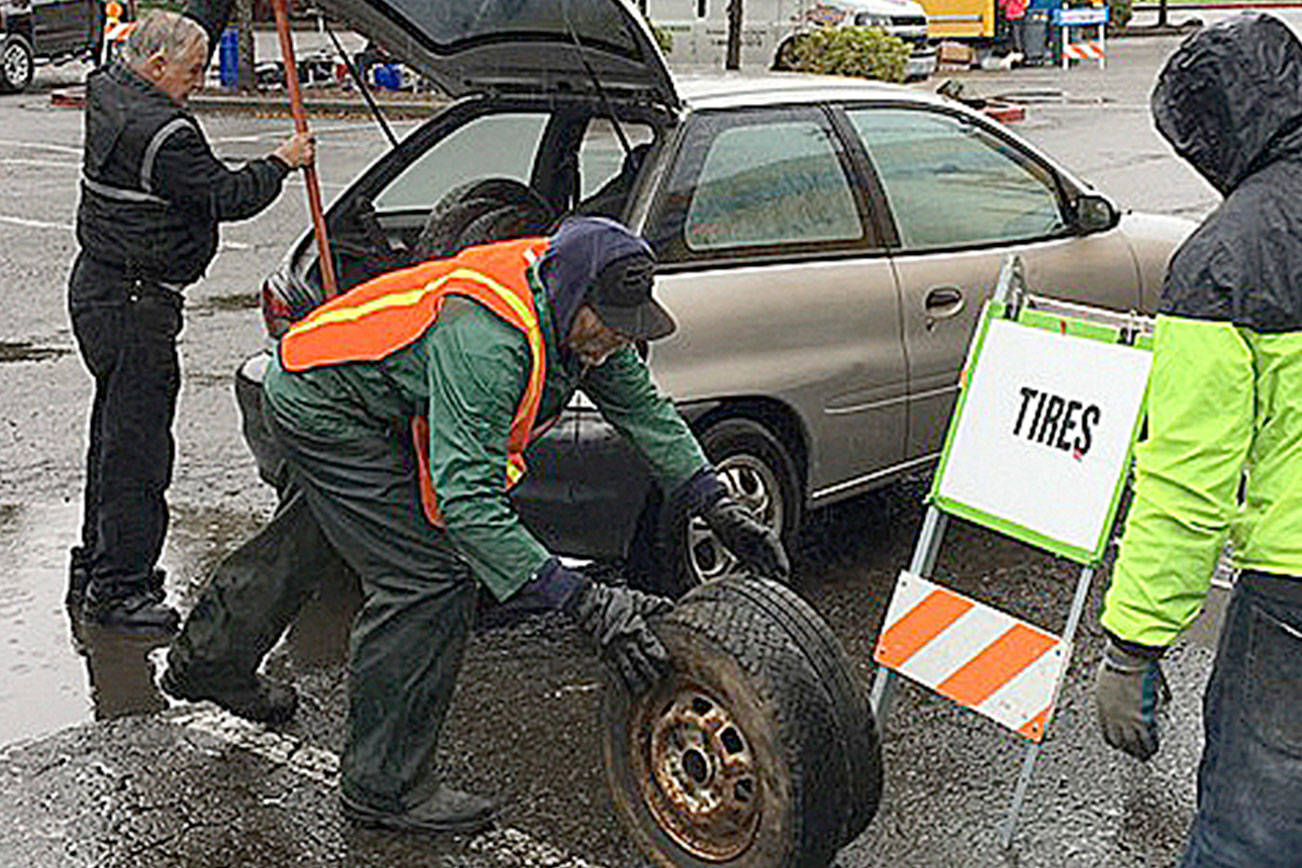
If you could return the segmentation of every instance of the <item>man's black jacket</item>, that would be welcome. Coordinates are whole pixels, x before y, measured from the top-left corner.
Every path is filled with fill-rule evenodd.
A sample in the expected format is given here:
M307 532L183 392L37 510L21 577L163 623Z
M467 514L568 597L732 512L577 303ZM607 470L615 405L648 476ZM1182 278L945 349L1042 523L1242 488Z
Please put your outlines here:
M193 116L151 83L118 62L88 76L82 192L77 217L77 236L84 254L105 270L164 284L183 285L200 278L217 250L217 222L249 218L268 206L279 194L289 167L274 156L253 161L233 172L214 156Z

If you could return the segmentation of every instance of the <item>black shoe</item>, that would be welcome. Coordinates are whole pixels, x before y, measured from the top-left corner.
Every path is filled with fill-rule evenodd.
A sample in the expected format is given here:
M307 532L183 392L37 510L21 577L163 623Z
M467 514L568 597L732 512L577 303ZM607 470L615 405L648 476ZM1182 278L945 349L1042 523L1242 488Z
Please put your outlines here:
M68 586L65 597L65 606L69 609L76 610L82 606L90 577L89 553L81 546L73 546L70 551L70 560Z
M292 719L297 707L298 697L294 687L256 674L236 677L212 675L205 677L197 677L169 660L169 664L160 679L161 689L173 698L195 702L209 700L240 718L266 724L279 724Z
M362 805L341 793L340 798L342 813L346 819L361 826L409 832L474 834L492 826L499 810L493 800L440 785L428 800L404 812L385 811Z
M108 631L145 635L173 635L179 631L179 614L175 609L160 602L152 592L146 590L128 596L102 601L97 601L88 596L84 604L84 617L86 621L96 624Z

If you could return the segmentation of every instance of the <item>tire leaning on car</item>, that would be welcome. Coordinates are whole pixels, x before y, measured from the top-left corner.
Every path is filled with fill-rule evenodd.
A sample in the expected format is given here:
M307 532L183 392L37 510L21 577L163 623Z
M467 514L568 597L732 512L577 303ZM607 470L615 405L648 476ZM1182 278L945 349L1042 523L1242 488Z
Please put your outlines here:
M881 756L870 706L845 654L825 622L792 591L773 582L728 577L685 594L674 610L651 625L670 653L673 673L647 694L634 700L617 688L605 694L604 747L607 778L616 810L638 846L654 864L668 868L824 866L865 828L877 810L881 792Z
M802 485L797 467L784 443L766 425L742 415L709 421L699 436L700 443L729 493L754 513L759 520L777 529L785 545L790 547L800 526L802 514ZM650 562L633 564L639 584L648 590L677 597L701 583L737 573L737 562L714 538L702 519L689 516L680 505L665 503L654 506L654 524L641 531L650 537L649 558L636 549L634 559L642 558Z
M21 92L29 86L34 76L34 55L31 45L23 37L16 34L9 34L0 45L0 92L8 93Z

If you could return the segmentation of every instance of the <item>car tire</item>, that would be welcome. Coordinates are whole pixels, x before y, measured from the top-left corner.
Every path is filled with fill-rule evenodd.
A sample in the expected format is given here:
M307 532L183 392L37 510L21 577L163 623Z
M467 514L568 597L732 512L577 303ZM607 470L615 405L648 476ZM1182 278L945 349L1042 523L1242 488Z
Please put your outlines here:
M636 844L653 863L666 868L824 866L872 819L880 798L881 754L867 700L830 628L794 592L770 581L729 578L710 583L687 594L674 610L651 624L671 656L671 674L640 698L616 688L606 690L603 721L606 774L616 810Z
M457 242L458 248L463 249L470 246L542 234L551 222L550 217L536 209L528 206L504 205L473 220L462 233Z
M797 69L797 59L795 53L795 39L789 39L780 45L775 53L772 68L775 71L792 71Z
M10 93L21 92L31 85L34 75L34 56L32 47L24 38L12 33L0 45L0 92Z
M803 487L797 467L784 443L764 425L747 417L729 417L709 423L698 439L728 492L755 513L757 518L778 530L785 546L791 547L802 519ZM699 585L738 572L735 560L717 541L702 519L688 515L684 504L665 502L652 506L656 517L643 532L651 534L650 544L635 544L632 565L637 584L647 590L676 597Z
M539 223L545 228L550 225L554 216L550 207L536 191L521 182L507 178L488 178L464 183L452 189L441 198L430 211L423 228L413 248L413 260L419 261L455 255L464 245L460 240L462 235L474 221L505 206L513 206L529 216L531 222Z

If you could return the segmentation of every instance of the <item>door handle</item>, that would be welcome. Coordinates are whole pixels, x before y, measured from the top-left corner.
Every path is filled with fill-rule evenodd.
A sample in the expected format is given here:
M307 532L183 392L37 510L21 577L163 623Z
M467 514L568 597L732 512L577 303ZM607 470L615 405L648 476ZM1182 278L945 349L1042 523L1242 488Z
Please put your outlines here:
M964 297L962 292L958 287L950 285L931 287L924 298L924 306L927 318L926 328L932 328L938 320L949 318L958 314L964 309Z

